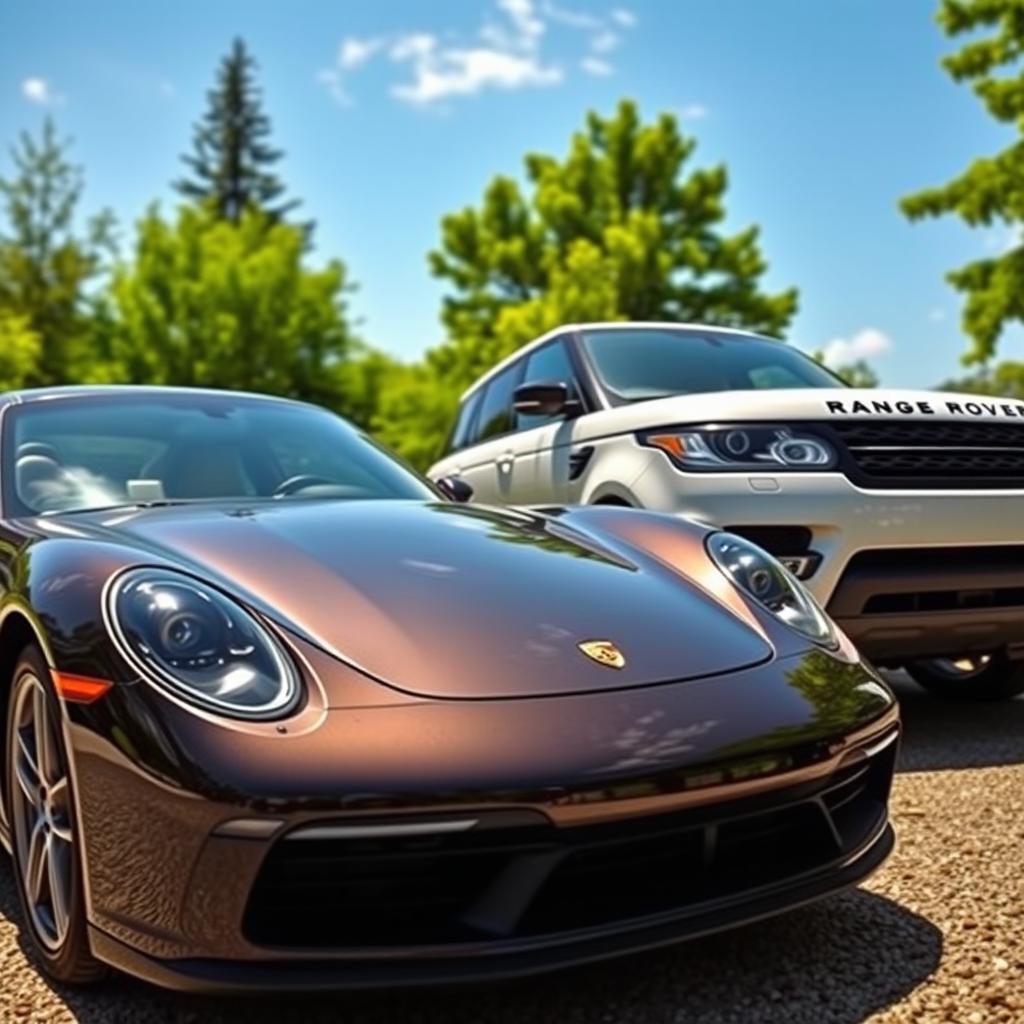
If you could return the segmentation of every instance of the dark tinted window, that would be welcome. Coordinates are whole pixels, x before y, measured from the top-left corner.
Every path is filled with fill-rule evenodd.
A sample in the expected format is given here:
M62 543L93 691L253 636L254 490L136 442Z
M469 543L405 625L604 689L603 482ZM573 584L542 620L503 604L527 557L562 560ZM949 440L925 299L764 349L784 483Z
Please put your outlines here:
M737 390L784 388L832 388L844 386L840 380L809 357L784 343L746 335L667 329L623 329L585 332L582 343L598 377L608 392L627 401L638 401L672 395Z
M341 498L430 498L434 495L424 483L338 417L314 407L241 396L174 393L118 394L35 401L8 408L5 414L2 475L5 506L14 514L69 511L166 500Z
M481 442L493 437L499 436L512 430L512 394L519 381L523 363L517 362L490 381L486 386L474 433L476 442Z
M564 343L557 340L534 351L527 359L522 383L535 383L561 381L569 386L570 397L575 397L576 393L573 369L568 351ZM542 425L562 417L516 413L516 430L523 430Z
M462 405L446 449L446 454L461 449L471 442L470 431L475 413L480 404L484 391L478 388Z

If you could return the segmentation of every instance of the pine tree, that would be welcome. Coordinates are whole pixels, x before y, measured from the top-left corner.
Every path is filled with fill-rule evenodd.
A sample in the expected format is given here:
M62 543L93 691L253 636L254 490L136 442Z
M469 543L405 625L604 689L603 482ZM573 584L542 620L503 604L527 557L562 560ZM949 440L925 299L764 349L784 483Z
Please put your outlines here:
M270 121L262 109L262 95L255 83L256 64L240 38L236 38L230 52L221 63L215 87L208 92L208 109L194 130L194 153L182 156L194 175L175 182L175 187L187 198L210 204L221 218L237 224L248 206L259 208L274 221L279 221L299 203L294 200L276 203L286 188L270 168L282 157L282 152L269 145Z
M37 137L24 132L10 152L14 173L0 179L0 388L59 384L77 380L89 356L96 279L105 272L114 250L114 223L110 211L101 211L82 226L78 208L84 182L82 169L69 160L70 141L59 139L55 125L47 118Z

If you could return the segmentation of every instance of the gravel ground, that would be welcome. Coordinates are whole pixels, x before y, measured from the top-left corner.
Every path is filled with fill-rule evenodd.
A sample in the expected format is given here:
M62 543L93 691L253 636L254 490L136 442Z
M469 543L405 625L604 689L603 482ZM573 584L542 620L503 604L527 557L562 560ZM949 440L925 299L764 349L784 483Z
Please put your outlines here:
M792 913L713 938L519 985L414 996L392 995L285 1000L211 1000L172 996L120 977L87 992L56 990L43 981L21 949L9 862L0 859L0 1021L103 1022L219 1022L237 1024L344 1021L348 1024L510 1024L525 1021L558 1024L682 1024L693 1021L714 1024L850 1024L857 1021L951 1024L1024 1023L1024 709L1024 702L977 707L940 702L896 681L904 702L906 737L892 805L900 846L887 864L865 887Z

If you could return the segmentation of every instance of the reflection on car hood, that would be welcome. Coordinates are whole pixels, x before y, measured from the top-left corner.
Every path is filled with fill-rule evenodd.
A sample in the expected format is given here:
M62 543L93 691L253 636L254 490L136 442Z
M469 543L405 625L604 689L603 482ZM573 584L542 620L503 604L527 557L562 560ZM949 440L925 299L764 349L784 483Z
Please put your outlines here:
M112 529L120 538L220 584L250 594L274 620L298 629L319 645L394 687L424 696L462 698L510 697L577 692L643 685L728 672L763 661L773 653L763 637L691 581L642 553L606 550L561 522L509 510L395 501L285 502L270 504L155 509L94 519L107 539ZM618 669L591 660L577 645L589 641L612 641L626 662Z

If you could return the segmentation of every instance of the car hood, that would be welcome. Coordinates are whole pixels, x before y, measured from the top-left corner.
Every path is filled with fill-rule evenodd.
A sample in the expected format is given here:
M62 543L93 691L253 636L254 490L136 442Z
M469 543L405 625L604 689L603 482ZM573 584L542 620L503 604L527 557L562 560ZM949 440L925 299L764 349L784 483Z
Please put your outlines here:
M898 419L936 421L972 421L1017 423L1024 429L1024 401L953 393L899 389L837 388L768 389L680 395L634 403L579 419L574 439L583 440L612 432L686 424L735 422L777 422Z
M393 501L317 502L299 501L236 507L155 509L93 519L96 531L131 542L144 564L147 552L237 592L271 618L388 685L418 695L447 698L519 697L640 686L730 672L771 658L773 650L763 636L690 579L640 551L618 543L607 548L593 538L545 516L480 507ZM579 649L580 642L610 640L626 659L621 669L597 663Z

